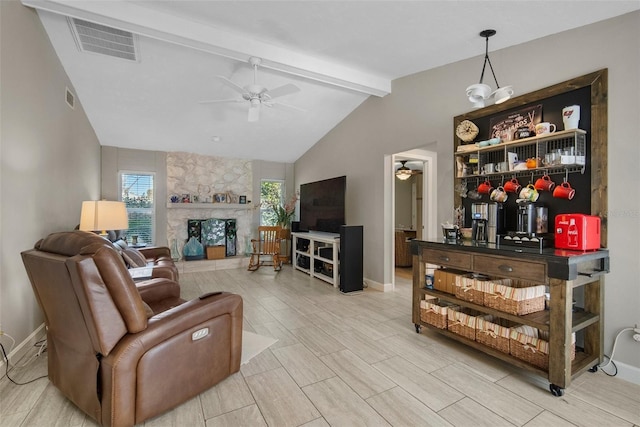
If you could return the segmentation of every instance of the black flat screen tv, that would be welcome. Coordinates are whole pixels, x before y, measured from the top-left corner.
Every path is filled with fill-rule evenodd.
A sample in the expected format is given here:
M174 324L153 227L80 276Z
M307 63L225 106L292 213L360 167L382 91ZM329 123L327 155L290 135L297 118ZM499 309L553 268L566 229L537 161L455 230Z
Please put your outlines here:
M345 225L345 205L346 183L346 176L342 176L329 179L303 184L300 187L300 231L317 231L335 233L340 233L340 225Z

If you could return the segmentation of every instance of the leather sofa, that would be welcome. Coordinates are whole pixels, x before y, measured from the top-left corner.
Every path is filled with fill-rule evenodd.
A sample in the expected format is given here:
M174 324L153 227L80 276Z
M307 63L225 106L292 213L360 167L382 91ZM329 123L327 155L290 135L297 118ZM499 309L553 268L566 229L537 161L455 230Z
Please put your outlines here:
M47 334L48 375L50 381L79 408L102 426L131 426L156 416L199 394L239 370L242 346L243 301L240 296L224 292L205 295L190 301L181 300L179 284L162 277L135 284L131 277L122 258L109 242L94 234L80 231L53 233L38 242L33 249L22 252L22 258L37 300L44 314Z
M114 247L120 252L128 268L151 267L151 273L150 277L155 278L166 278L178 282L179 280L179 272L171 256L170 249L167 247L156 246L152 247L138 248L139 249L128 247L124 240L119 240L113 243Z

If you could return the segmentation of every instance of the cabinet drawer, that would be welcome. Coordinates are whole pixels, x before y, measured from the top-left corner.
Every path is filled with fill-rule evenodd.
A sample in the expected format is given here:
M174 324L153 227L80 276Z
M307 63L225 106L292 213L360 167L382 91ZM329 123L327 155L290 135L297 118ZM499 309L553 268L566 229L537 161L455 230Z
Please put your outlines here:
M423 261L433 264L453 267L465 270L470 270L472 265L471 258L471 254L459 252L431 249L423 249Z
M473 261L473 271L490 275L519 279L536 282L541 284L546 283L546 264L527 261L516 260L505 257L495 257L491 256L475 255Z

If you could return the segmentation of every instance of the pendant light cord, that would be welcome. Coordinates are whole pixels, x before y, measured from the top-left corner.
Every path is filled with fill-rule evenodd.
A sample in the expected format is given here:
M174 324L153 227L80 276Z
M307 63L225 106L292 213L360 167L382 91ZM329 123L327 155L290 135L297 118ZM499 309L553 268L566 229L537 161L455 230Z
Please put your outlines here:
M488 41L490 36L488 34L486 37L485 35L486 42L486 46L484 62L480 80L480 84L482 84L486 66L487 63L489 63L490 68L496 84L496 89L500 88L494 71L488 54Z

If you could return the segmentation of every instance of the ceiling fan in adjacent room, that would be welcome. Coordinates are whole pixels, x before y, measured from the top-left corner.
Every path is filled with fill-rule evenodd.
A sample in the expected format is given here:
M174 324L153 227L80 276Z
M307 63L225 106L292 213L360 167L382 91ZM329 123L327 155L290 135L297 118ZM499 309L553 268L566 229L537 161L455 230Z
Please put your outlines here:
M407 161L409 160L401 160L403 161L399 161L401 165L398 169L397 167L395 174L397 178L401 180L405 180L409 179L412 175L420 174L423 172L420 170L413 170L406 166Z
M256 57L251 57L248 62L254 67L254 82L243 87L223 76L215 76L221 79L223 83L240 94L242 98L200 101L201 104L216 103L245 102L249 101L248 122L255 122L259 120L261 107L264 106L268 107L281 106L305 112L305 110L293 105L280 102L273 101L274 99L295 93L301 91L296 85L289 83L271 90L259 84L257 80L257 71L258 67L261 63L261 59Z

